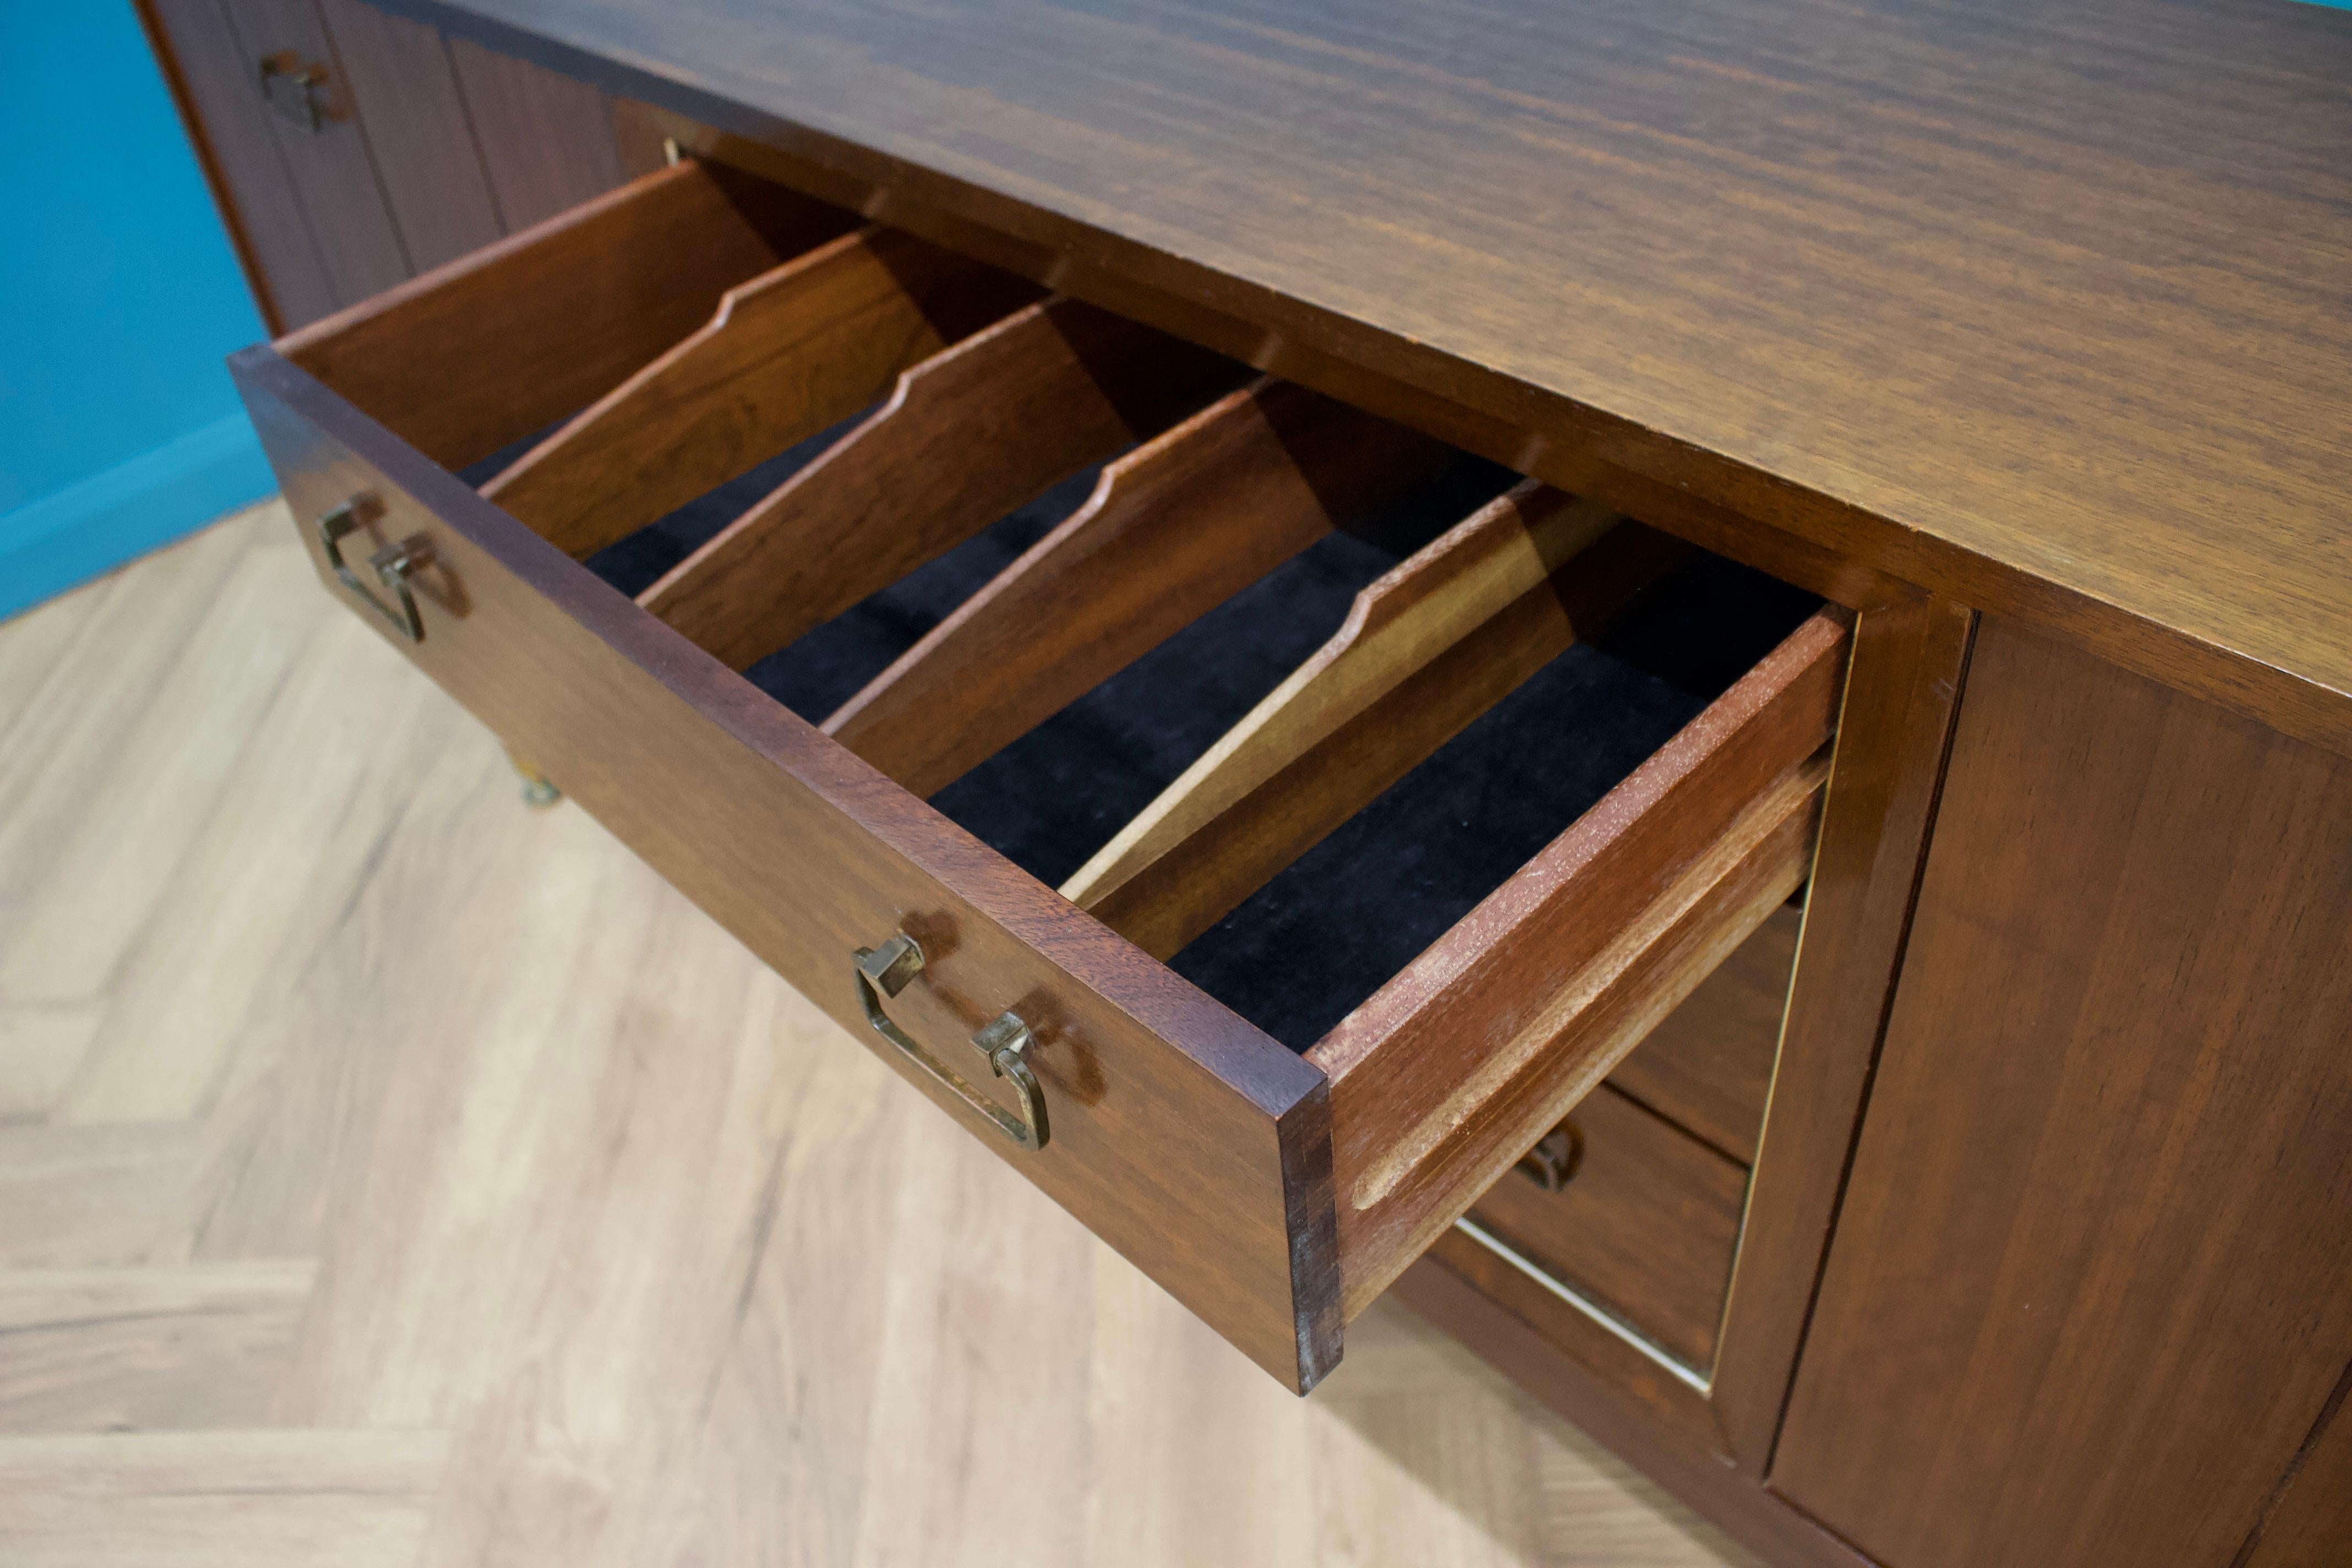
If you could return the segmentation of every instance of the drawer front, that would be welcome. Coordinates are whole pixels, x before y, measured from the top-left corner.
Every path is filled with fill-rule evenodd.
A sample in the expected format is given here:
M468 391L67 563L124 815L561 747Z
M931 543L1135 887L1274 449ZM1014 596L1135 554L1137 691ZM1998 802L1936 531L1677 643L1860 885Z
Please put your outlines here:
M363 610L389 640L492 730L537 763L648 863L1081 1220L1278 1378L1304 1389L1336 1361L1339 1338L1328 1174L1328 1090L1323 1076L965 836L271 352L253 349L232 365L289 504L331 590L349 595L329 567L313 521L361 495L380 500L382 540L418 540L434 562L415 581L425 637L415 643ZM922 944L927 969L887 1005L906 1032L950 1061L977 1030L1011 1010L1035 1033L1031 1058L1051 1108L1051 1138L1042 1150L1018 1150L938 1081L879 1042L862 1011L850 955L904 931Z
M1276 1376L1304 1392L1337 1363L1344 1326L1755 930L1806 876L1843 675L1846 619L1825 610L1735 661L1744 670L1638 765L1490 892L1315 1040L1276 1040L1163 962L1194 941L1693 555L1591 502L1522 483L1416 549L1359 594L1344 626L1056 892L918 797L947 787L1211 611L1447 460L1438 443L1002 273L792 195L680 165L231 364L325 584L499 735L934 1101ZM737 673L978 533L1046 482L1112 458L1090 498L817 726ZM830 447L633 600L579 562L828 427ZM453 472L584 408L478 489ZM1278 949L1255 978L1288 983Z

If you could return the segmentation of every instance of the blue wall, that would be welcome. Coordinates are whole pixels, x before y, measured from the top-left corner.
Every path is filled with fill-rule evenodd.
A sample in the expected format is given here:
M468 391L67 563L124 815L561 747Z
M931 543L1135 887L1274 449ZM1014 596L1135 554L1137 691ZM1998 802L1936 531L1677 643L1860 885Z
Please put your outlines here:
M0 0L0 615L2 618L275 489L222 363L223 355L266 334L129 0Z

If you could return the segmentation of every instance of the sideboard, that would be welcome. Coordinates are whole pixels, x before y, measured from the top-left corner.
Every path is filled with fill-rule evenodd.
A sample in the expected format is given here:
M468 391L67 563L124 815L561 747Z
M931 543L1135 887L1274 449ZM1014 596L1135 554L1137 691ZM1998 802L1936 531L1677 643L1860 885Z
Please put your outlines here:
M713 0L398 0L404 22L635 102L663 165L238 355L232 364L325 584L509 743L534 792L573 798L940 1107L940 1136L979 1138L1268 1372L1304 1394L1343 1361L1349 1320L1392 1290L1774 1562L2318 1565L2352 1552L2352 14L2285 1L1420 5L752 5Z

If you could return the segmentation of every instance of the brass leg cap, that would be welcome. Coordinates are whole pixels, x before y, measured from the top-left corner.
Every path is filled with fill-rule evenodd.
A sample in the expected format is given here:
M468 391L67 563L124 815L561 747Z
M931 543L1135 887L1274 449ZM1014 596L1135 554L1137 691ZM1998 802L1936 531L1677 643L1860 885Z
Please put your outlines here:
M531 810L546 810L561 803L563 797L561 790L537 768L533 763L509 745L505 748L509 761L520 779L521 799Z

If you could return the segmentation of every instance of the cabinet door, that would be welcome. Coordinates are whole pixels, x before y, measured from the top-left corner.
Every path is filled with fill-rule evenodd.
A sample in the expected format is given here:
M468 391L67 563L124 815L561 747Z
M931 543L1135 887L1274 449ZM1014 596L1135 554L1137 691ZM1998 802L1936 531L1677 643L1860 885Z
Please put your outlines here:
M357 0L144 0L149 22L267 316L282 331L323 317L620 184L627 177L609 99L538 67L504 58Z
M260 14L235 19L221 0L149 0L149 13L194 138L203 150L216 195L237 239L265 316L280 327L311 321L364 295L367 289L332 259L319 236L373 229L380 239L392 232L368 169L355 120L325 118L317 132L281 121L265 99L259 74L262 56L301 46L278 36ZM286 142L297 136L316 141L305 180L288 159ZM395 282L406 270L379 242L372 250L363 242L356 249L361 262L394 263L384 275ZM347 199L374 205L353 224L342 221L332 196L339 187ZM298 69L319 64L320 46L314 37ZM314 87L327 112L332 112L331 81ZM320 171L338 164L348 178ZM263 40L259 47L247 44L248 31Z
M1876 1558L1902 1568L1985 1563L2231 1563L2326 1408L2352 1347L2352 764L2069 649L1989 620L1979 634L1908 956L1773 1473L1776 1489Z

